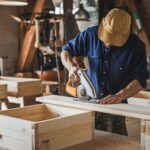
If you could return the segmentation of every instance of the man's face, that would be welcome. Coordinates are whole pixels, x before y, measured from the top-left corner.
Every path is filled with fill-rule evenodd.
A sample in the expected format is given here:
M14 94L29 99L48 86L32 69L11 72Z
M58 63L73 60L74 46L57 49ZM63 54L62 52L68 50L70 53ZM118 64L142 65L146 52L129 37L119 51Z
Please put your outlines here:
M106 42L104 42L105 46L108 48L110 48L112 45L110 43Z

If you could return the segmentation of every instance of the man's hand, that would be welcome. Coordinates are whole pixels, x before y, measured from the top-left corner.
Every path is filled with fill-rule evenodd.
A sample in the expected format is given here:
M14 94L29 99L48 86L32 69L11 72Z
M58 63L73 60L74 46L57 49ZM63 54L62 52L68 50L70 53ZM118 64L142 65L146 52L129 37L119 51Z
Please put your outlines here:
M114 95L109 95L105 97L98 102L100 104L114 104L121 103L122 100L121 99L120 95L116 95L118 94Z
M114 95L109 95L98 101L100 102L97 103L104 104L112 104L121 103L121 101L126 99L134 95L138 92L143 89L143 88L138 80L134 80L130 82L126 87L122 89Z
M79 68L75 66L73 66L68 70L69 72L69 78L72 82L79 83L80 79L78 75L78 72Z

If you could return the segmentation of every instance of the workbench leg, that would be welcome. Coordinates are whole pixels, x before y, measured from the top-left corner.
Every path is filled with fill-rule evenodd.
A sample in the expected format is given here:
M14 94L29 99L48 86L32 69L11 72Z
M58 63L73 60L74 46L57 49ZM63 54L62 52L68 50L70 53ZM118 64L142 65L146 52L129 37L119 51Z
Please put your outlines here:
M145 120L141 120L141 150L145 150L145 139L146 125L146 121Z
M3 98L5 99L1 99L0 102L0 110L6 110L12 107L11 106L11 105L9 101L8 102L8 98Z
M19 104L21 106L19 107L24 107L24 97L16 97L8 96L9 101L12 103Z
M145 120L145 149L143 150L150 150L150 121L149 120Z

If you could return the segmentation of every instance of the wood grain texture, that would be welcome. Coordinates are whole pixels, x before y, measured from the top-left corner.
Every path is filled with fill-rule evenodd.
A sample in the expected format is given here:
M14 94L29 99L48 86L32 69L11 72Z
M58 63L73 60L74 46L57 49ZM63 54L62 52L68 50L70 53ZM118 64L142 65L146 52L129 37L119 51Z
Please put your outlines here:
M5 84L7 84L7 95L9 96L13 96L18 97L27 96L40 95L42 92L42 88L41 81L40 79L26 78L9 77L5 76L0 76L0 83Z
M0 148L5 148L11 150L51 150L49 149L55 150L65 148L77 144L91 140L93 138L94 124L94 115L91 111L83 110L75 108L70 108L66 107L47 104L41 104L39 105L29 106L22 108L17 108L0 112ZM23 148L20 148L22 144Z
M7 85L2 83L0 83L0 99L4 99L7 98Z
M93 111L101 112L106 113L118 115L130 117L141 119L150 120L150 111L149 107L143 106L134 105L128 104L112 104L108 105L97 104L87 103L76 100L73 99L75 98L63 96L51 95L49 96L40 97L36 98L36 101L43 102L43 103L47 103L59 105L70 107L85 109Z

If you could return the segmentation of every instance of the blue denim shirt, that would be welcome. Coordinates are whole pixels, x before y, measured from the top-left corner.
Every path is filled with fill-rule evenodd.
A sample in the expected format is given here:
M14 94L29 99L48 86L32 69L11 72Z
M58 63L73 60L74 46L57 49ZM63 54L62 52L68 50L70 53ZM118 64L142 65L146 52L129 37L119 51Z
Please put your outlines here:
M145 88L146 86L146 80L148 77L147 65L145 48L144 44L136 35L132 34L130 34L129 38L125 45L121 47L117 47L113 46L109 49L105 47L104 43L98 39L97 30L98 32L98 28L99 27L95 26L94 27L90 27L86 30L85 31L80 33L78 36L71 40L65 45L64 44L63 50L65 50L69 51L72 55L73 56L87 56L89 61L88 72L89 77L96 89L98 96L101 97L105 96L109 94L114 94L119 91L123 88L127 86L131 81L135 80L135 79L139 81L141 85Z

